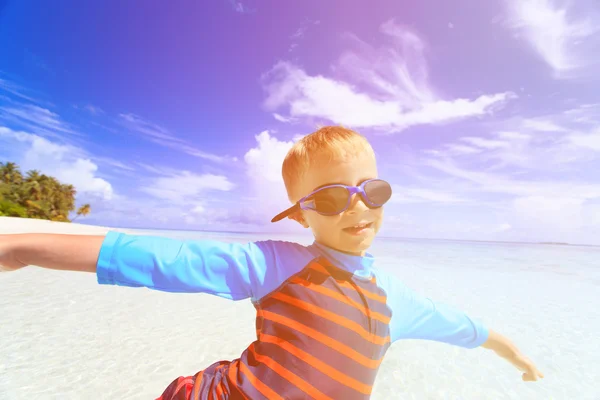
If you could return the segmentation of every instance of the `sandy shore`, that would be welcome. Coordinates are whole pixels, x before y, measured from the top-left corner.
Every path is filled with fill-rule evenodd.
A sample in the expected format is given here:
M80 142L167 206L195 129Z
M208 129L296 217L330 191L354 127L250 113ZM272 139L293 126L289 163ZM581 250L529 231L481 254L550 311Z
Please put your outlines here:
M600 279L597 267L600 254L592 249L549 248L501 245L477 245L422 242L379 244L375 250L379 255L378 268L395 270L409 286L437 300L457 305L513 339L547 376L543 382L523 383L515 368L484 349L467 350L440 343L421 341L400 341L392 346L380 368L372 399L499 400L598 399L599 360L600 350L595 333L600 325L600 314L592 299L597 296ZM236 358L255 338L254 326L255 310L249 301L234 302L204 294L173 294L146 289L98 285L94 274L53 271L33 267L0 276L0 400L41 399L114 399L132 400L155 399L176 376L193 374L216 361ZM0 233L27 233L104 234L109 228L83 225L0 217ZM198 239L199 233L176 233ZM238 240L257 240L250 236ZM153 234L173 235L157 231Z
M110 228L82 224L78 223L65 223L43 220L30 219L7 217L0 217L0 234L34 233L79 234L94 235L101 234L105 234Z

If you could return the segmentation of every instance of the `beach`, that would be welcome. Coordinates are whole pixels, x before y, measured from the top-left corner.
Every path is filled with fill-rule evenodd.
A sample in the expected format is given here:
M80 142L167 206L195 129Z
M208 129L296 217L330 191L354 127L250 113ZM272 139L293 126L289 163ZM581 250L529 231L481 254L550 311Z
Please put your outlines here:
M372 399L457 399L600 400L600 346L597 341L600 330L600 247L590 247L417 240L378 238L370 251L376 258L376 267L394 272L409 286L433 299L460 308L489 327L509 337L545 373L545 379L537 382L523 382L518 370L488 350L480 349L467 350L441 343L413 340L397 342L389 349L376 381ZM235 302L204 294L174 294L147 289L99 285L94 274L56 271L32 267L0 276L0 400L41 399L154 399L179 375L192 375L216 361L235 359L255 338L255 311L249 300ZM110 228L85 225L0 217L0 234L19 233L105 234ZM182 239L215 238L228 241L263 240L266 235L173 231L145 231L116 229L135 234L161 235ZM304 236L297 239L308 245Z

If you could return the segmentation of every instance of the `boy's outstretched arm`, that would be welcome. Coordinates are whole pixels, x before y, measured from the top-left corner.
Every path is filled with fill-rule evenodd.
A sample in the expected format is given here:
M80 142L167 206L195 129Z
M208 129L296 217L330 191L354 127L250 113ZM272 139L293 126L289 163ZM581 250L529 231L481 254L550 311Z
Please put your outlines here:
M522 379L526 381L536 381L543 376L529 359L524 356L510 340L486 327L479 321L473 319L463 311L443 303L435 302L411 289L396 277L379 271L378 280L388 295L388 301L393 313L390 325L391 342L402 339L419 339L432 340L451 344L470 349L482 347L493 351L523 372Z
M0 271L12 271L30 265L35 265L40 267L58 270L83 271L95 273L98 257L105 236L50 234L9 234L0 236Z
M482 344L482 347L492 350L498 355L508 361L523 372L522 379L525 381L536 381L544 376L536 367L531 360L524 356L514 344L507 338L489 329L488 339Z

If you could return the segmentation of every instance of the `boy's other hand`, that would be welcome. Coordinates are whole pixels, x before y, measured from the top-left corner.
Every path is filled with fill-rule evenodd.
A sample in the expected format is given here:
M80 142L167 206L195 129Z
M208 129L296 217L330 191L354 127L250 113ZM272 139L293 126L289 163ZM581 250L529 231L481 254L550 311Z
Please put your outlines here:
M544 376L536 367L531 360L519 353L514 356L506 359L510 362L517 368L523 372L522 377L523 381L536 381L539 379L544 378Z
M536 367L531 360L524 356L510 340L502 335L490 329L487 341L481 346L483 347L492 350L498 355L506 360L523 372L522 377L523 381L536 381L544 377L544 376Z
M0 272L8 272L17 270L22 268L27 265L18 260L15 254L15 248L16 240L10 235L0 235Z

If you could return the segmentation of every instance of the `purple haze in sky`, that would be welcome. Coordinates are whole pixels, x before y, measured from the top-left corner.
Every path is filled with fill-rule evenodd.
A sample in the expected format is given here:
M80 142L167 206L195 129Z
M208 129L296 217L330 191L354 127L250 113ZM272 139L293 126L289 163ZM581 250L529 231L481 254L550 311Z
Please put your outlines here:
M41 3L24 1L0 1L0 161L16 161L24 170L37 169L76 186L79 204L90 201L93 213L80 222L125 227L250 231L301 231L291 220L272 225L269 218L288 205L280 175L281 161L294 140L326 124L344 124L368 136L378 155L381 176L394 184L394 197L387 207L383 236L523 241L559 241L600 244L600 20L600 5L593 1L562 2L549 0L439 1L378 1L376 9L361 1L282 1L143 2L143 7L118 1Z

